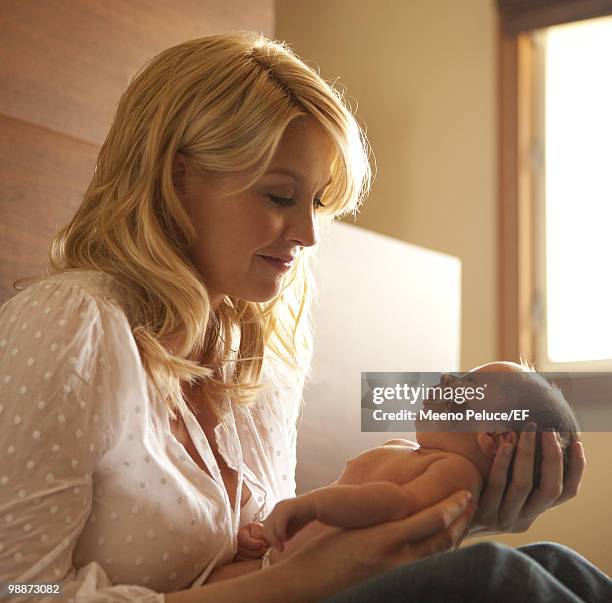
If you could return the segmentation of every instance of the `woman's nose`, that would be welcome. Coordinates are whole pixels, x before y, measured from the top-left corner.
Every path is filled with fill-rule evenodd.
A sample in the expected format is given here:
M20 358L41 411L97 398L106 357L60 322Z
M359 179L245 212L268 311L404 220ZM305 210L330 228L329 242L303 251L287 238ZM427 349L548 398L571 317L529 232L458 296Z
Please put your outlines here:
M318 242L318 220L313 209L308 211L304 211L294 214L288 227L287 238L291 239L303 247L315 246Z

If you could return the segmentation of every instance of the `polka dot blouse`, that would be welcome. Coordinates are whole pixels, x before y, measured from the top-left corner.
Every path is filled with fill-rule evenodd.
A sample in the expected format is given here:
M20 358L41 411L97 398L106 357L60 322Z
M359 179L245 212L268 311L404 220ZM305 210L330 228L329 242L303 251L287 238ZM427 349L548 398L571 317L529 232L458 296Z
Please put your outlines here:
M210 475L199 467L171 432L169 413L147 378L126 316L107 277L95 271L76 270L35 282L0 306L0 581L61 583L66 601L163 603L164 593L201 586L214 568L231 562L237 551L237 530L248 521L264 518L279 500L295 496L296 422L304 383L279 363L264 362L263 380L270 385L252 409L241 410L226 402L229 427L218 425L214 431L219 452L238 476L235 505L232 509L219 469L203 431L191 412L182 418ZM243 483L252 493L246 504L239 502Z

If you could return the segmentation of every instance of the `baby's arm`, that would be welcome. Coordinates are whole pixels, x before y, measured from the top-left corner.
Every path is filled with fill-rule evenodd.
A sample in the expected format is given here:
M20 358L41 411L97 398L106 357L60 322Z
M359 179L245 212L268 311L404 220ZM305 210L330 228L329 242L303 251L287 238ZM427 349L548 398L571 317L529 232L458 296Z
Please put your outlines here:
M403 517L406 511L404 502L405 498L399 485L389 482L372 482L361 485L346 485L335 483L306 493L297 497L284 500L278 503L263 523L264 537L270 545L283 550L283 544L313 520L317 520L324 524L341 528L353 528L369 526Z
M477 503L483 487L483 479L481 473L473 463L461 455L453 454L435 461L430 464L421 475L401 486L402 493L406 498L406 503L416 510L420 510L434 505L460 490L468 490L472 495L472 502Z

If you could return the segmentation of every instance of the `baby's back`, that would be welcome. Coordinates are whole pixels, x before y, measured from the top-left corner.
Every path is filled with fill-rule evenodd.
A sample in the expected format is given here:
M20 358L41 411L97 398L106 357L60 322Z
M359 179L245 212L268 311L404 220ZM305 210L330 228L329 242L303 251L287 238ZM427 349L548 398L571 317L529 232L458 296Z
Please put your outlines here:
M431 464L442 459L449 458L455 459L458 455L450 452L430 450L423 451L416 442L403 439L394 439L386 442L380 446L366 450L347 462L346 466L339 479L338 483L355 485L375 481L387 481L401 485L412 481L424 473Z

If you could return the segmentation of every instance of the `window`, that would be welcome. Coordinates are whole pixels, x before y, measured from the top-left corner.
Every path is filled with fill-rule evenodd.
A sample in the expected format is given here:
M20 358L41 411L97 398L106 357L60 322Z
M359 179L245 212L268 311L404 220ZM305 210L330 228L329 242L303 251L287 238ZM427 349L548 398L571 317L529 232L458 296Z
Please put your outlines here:
M611 370L612 363L612 16L546 28L533 33L535 71L544 70L534 81L534 136L532 150L534 233L533 322L536 364L540 370Z
M593 2L585 0L496 0L498 7L499 190L498 221L498 357L508 360L529 359L539 371L612 371L612 287L608 264L612 259L612 167L612 112L605 110L612 105L612 43L612 2Z

